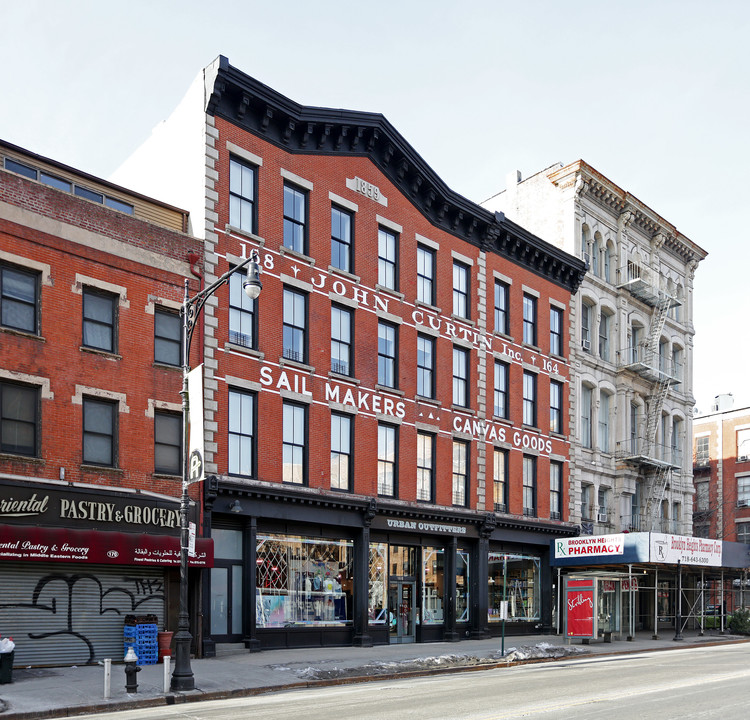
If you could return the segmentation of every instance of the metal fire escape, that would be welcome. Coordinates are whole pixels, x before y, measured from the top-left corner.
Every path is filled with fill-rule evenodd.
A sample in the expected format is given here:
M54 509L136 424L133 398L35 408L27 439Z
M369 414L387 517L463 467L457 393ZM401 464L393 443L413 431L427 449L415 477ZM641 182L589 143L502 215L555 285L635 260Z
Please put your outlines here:
M618 448L618 457L626 462L639 467L646 480L646 493L645 504L642 510L643 525L640 529L646 531L660 531L660 510L673 470L679 469L679 463L667 446L657 444L657 433L662 412L663 404L670 387L680 382L679 369L674 366L673 359L660 355L660 338L670 309L680 304L678 300L648 282L641 274L641 269L636 266L628 266L629 280L617 287L627 290L635 297L650 306L653 310L647 339L627 349L620 359L620 369L633 372L651 383L651 393L647 399L647 414L644 437L633 436Z

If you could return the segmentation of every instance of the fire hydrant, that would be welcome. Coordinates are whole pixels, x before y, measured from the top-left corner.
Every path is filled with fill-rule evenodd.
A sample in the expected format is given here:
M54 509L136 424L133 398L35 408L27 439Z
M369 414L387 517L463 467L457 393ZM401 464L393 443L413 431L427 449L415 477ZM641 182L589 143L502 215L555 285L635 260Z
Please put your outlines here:
M131 693L137 693L137 673L141 671L141 669L137 664L138 658L134 651L133 647L129 645L128 651L124 658L126 681L126 692Z

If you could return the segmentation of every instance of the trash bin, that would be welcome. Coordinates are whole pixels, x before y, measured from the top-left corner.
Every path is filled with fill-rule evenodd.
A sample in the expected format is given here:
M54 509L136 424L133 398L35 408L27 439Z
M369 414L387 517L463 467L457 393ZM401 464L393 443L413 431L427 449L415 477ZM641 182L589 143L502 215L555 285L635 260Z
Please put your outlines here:
M0 653L0 684L12 683L12 671L14 659L14 651L10 651L12 652Z

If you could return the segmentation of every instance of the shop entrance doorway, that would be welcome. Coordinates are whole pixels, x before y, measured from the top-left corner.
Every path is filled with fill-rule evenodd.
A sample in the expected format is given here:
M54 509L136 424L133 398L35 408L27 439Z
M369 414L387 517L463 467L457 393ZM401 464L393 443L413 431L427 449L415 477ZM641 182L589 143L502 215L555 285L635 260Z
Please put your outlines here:
M390 643L404 643L415 642L415 585L414 581L392 580L389 585L389 592L388 597L389 611L388 616L390 625L389 636Z

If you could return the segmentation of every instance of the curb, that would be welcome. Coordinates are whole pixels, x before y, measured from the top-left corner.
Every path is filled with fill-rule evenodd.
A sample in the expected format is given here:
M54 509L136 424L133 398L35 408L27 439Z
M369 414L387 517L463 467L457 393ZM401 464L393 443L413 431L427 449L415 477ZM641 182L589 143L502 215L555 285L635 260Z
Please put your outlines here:
M510 661L495 661L470 665L459 665L381 674L355 676L294 682L281 685L272 685L254 688L242 688L204 692L196 690L186 694L169 693L158 697L128 700L30 712L8 712L7 703L0 699L0 714L4 720L48 720L52 718L77 717L90 714L131 710L142 708L220 700L241 697L250 697L292 690L339 686L372 682L423 677L437 675L508 668L522 665L539 664L579 658L607 658L637 654L667 651L677 649L689 649L750 643L750 638L734 640L711 641L666 647L633 649L606 653L587 653L582 655L553 658L538 658Z

